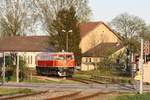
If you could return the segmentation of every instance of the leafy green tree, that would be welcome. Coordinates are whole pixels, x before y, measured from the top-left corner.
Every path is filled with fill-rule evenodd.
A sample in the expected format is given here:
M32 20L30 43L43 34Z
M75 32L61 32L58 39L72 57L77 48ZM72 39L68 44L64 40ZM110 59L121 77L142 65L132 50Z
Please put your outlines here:
M42 22L42 26L50 36L50 45L54 45L55 48L57 48L57 51L64 50L66 50L65 46L66 42L66 34L68 34L69 40L68 39L69 46L68 51L70 51L74 52L76 56L75 56L78 63L79 65L81 56L81 51L79 48L80 37L79 32L79 26L78 24L82 22L86 22L89 21L91 13L91 11L88 5L88 0L33 0L33 4L38 15L36 17L37 20ZM74 32L67 33L65 33L70 31L68 30L72 30ZM61 31L63 30L67 31L64 33ZM68 14L63 14L63 13L67 13ZM76 40L74 39L75 37L76 39ZM77 48L79 49L74 49ZM68 11L69 10L71 11ZM73 43L75 44L72 44Z
M37 23L40 23L41 29L42 27L42 31L43 31L51 36L55 35L57 31L55 29L52 24L54 19L55 21L58 14L58 12L59 12L63 9L68 9L72 6L73 6L76 12L76 14L74 14L78 17L77 18L80 23L82 22L86 22L90 20L91 11L88 5L88 1L90 0L31 0L33 1L32 5L33 4L35 11L34 17Z
M79 47L80 39L80 35L79 24L76 14L75 8L73 6L68 9L63 9L60 11L58 13L56 17L56 21L55 19L52 24L53 28L55 28L57 34L54 35L50 37L50 44L54 46L59 51L65 50L70 52L74 52L77 63L80 64L81 55L81 51ZM68 51L66 47L67 43L68 41Z

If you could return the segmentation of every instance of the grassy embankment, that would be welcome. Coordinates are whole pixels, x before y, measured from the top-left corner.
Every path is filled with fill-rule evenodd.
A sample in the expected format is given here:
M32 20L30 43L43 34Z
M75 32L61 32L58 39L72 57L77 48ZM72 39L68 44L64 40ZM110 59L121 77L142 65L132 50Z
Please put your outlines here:
M19 94L26 94L34 92L30 89L26 89L14 88L0 88L0 96L12 95Z

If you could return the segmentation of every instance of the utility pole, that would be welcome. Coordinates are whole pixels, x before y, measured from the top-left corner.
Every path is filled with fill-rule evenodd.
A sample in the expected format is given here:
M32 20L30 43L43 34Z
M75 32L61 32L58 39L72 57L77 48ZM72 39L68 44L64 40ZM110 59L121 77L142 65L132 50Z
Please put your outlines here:
M5 82L5 52L3 52L3 61L2 74L3 77L2 84L6 83Z
M17 52L17 58L16 71L16 82L19 83L19 54Z
M140 63L139 65L140 71L140 91L139 91L141 95L143 92L143 39L141 39L141 52L140 57L141 55L140 59Z

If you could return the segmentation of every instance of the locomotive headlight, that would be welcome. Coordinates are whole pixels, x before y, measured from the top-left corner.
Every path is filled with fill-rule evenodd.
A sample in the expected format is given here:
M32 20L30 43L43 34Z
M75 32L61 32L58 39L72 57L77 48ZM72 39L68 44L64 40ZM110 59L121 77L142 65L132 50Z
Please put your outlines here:
M68 61L64 60L64 64L65 63Z

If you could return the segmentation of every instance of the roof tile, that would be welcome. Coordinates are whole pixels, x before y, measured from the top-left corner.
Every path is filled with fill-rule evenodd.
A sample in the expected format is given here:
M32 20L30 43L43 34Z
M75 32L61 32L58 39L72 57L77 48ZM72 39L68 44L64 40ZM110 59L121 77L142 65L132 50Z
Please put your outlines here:
M37 52L44 51L53 50L53 48L49 46L48 41L48 36L15 36L13 37L5 37L0 39L0 49L1 53L3 51L10 51L14 52L12 51L16 52L18 51L22 52L20 51L25 52Z

